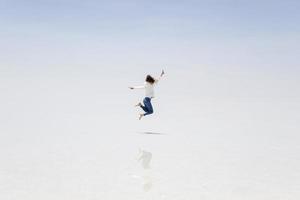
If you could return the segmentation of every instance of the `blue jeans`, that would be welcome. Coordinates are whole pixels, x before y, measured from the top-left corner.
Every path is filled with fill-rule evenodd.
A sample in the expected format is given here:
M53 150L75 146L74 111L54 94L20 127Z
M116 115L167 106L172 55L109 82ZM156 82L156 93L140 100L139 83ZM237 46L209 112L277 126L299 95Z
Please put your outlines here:
M153 108L151 102L151 98L147 97L145 97L143 101L144 105L145 106L141 105L140 107L145 111L144 116L149 115L153 113Z

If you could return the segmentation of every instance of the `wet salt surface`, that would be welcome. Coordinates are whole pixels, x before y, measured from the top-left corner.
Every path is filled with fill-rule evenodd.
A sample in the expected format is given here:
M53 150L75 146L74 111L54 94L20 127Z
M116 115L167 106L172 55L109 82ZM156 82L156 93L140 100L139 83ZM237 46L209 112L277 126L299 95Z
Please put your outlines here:
M162 82L158 97L153 100L155 114L137 121L139 111L133 106L140 97L141 93L129 95L126 87L120 90L121 81L109 80L98 82L98 75L93 78L92 73L86 74L87 80L80 82L83 70L78 72L78 77L68 76L68 72L55 79L38 73L27 79L21 73L12 79L4 79L1 90L0 137L0 199L11 200L83 200L128 200L188 200L197 199L218 200L294 200L300 198L300 134L299 117L300 107L296 84L286 83L286 87L279 81L269 80L271 85L265 84L265 77L260 80L243 77L240 73L237 80L225 79L222 73L217 78L215 73L202 75L202 83L196 88L187 89L191 84L185 80L182 86L178 81L185 69L167 78L166 83ZM242 86L238 84L240 79L245 81ZM196 77L198 71L191 71ZM109 88L104 87L107 83L111 84Z
M268 132L263 133L245 132L239 132L231 127L232 132L224 131L199 131L173 132L162 134L147 134L148 130L142 135L139 131L123 130L117 132L116 128L110 131L100 132L70 132L28 133L31 137L8 135L5 144L2 140L0 192L1 199L20 199L24 200L45 199L155 199L261 199L294 199L300 196L300 165L298 139L299 135L274 133Z

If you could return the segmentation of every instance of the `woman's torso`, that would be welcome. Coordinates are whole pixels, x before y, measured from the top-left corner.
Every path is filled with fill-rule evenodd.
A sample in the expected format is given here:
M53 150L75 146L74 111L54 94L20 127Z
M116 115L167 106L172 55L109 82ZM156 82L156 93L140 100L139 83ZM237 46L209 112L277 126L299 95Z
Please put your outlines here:
M154 98L154 85L156 84L150 84L152 83L145 82L145 96L150 98Z

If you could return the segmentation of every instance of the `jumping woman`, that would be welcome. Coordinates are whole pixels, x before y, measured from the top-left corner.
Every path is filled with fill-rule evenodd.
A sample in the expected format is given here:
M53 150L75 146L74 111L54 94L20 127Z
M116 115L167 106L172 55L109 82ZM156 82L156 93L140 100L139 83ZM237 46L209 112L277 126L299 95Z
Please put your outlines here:
M146 112L139 115L139 119L140 121L143 116L149 115L153 113L153 108L151 103L151 99L154 98L154 87L160 79L164 74L164 70L162 70L160 77L157 79L153 78L151 75L147 75L145 81L144 85L141 86L129 87L131 89L145 89L145 97L143 101L143 104L139 102L136 106L139 106Z

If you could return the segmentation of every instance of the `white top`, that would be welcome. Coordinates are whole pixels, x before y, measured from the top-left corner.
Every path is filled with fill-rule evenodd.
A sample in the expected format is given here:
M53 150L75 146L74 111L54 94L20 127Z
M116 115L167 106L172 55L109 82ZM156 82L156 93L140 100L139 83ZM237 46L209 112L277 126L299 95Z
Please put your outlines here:
M145 96L150 98L154 98L154 86L156 85L157 81L154 82L156 83L151 84L147 82L143 83L145 84L141 86L136 86L132 88L136 89L145 89Z

